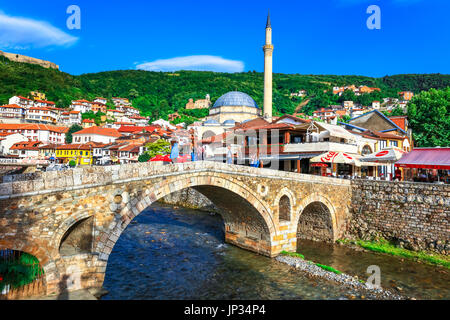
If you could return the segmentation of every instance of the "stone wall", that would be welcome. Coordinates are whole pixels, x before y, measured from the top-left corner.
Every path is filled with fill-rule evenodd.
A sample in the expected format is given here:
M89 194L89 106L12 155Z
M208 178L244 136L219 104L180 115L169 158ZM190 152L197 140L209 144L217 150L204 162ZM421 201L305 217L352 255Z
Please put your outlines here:
M371 240L380 236L410 250L429 250L448 255L450 246L450 186L420 183L355 180L352 184L352 218L347 231L347 237Z
M4 56L7 58L12 61L24 63L35 64L39 65L45 68L48 68L59 69L59 66L52 62L35 58L17 54L0 51L0 56Z

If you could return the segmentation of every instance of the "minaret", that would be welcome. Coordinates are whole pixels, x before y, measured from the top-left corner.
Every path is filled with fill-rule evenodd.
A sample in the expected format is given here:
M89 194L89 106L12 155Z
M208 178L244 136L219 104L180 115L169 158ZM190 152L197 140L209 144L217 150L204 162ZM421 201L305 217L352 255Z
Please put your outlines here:
M265 119L271 122L272 118L272 55L273 51L272 38L272 31L270 19L270 10L267 17L266 29L266 33L265 44L263 47L264 55L264 98L263 115Z

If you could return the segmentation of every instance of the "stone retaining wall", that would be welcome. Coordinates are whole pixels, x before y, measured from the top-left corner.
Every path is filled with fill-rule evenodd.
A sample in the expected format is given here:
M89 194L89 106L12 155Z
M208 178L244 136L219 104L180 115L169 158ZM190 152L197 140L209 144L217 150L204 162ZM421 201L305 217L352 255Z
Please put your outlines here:
M352 184L352 218L347 231L347 237L371 240L379 236L392 241L402 247L415 251L424 249L433 251L443 254L448 254L450 250L450 185L442 185L421 183L372 181L364 180L354 180Z

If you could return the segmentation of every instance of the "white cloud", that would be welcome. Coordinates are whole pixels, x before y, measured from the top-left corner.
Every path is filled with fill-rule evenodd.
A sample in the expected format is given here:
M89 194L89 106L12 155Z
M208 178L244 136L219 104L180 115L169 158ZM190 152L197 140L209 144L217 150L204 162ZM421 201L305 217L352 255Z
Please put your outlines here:
M69 46L75 43L79 39L70 35L44 21L40 21L27 18L9 16L0 11L0 48L26 49L29 48L39 48L53 46Z
M244 69L244 63L241 61L224 59L222 57L206 55L192 55L194 56L177 57L169 59L161 59L150 62L143 63L136 66L136 69L151 71L168 71L166 72L184 70L204 71L227 72L242 72Z

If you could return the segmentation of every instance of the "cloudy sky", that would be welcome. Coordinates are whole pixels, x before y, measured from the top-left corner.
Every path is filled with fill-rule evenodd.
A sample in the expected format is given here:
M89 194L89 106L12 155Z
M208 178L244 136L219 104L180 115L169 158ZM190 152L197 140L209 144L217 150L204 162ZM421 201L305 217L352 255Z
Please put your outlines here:
M152 71L207 70L222 72L263 71L263 55L264 31L267 9L271 10L274 47L274 72L310 74L354 74L374 76L404 73L450 73L450 26L448 18L450 10L450 0L282 0L276 1L262 0L228 1L178 0L174 1L132 0L87 1L83 0L35 1L23 0L19 2L0 0L0 50L28 55L52 61L60 65L62 70L74 74L123 69L139 69ZM366 12L369 5L379 5L381 12L381 30L368 30L366 23L370 15ZM69 29L66 22L69 16L66 9L73 4L78 5L81 11L81 30Z

